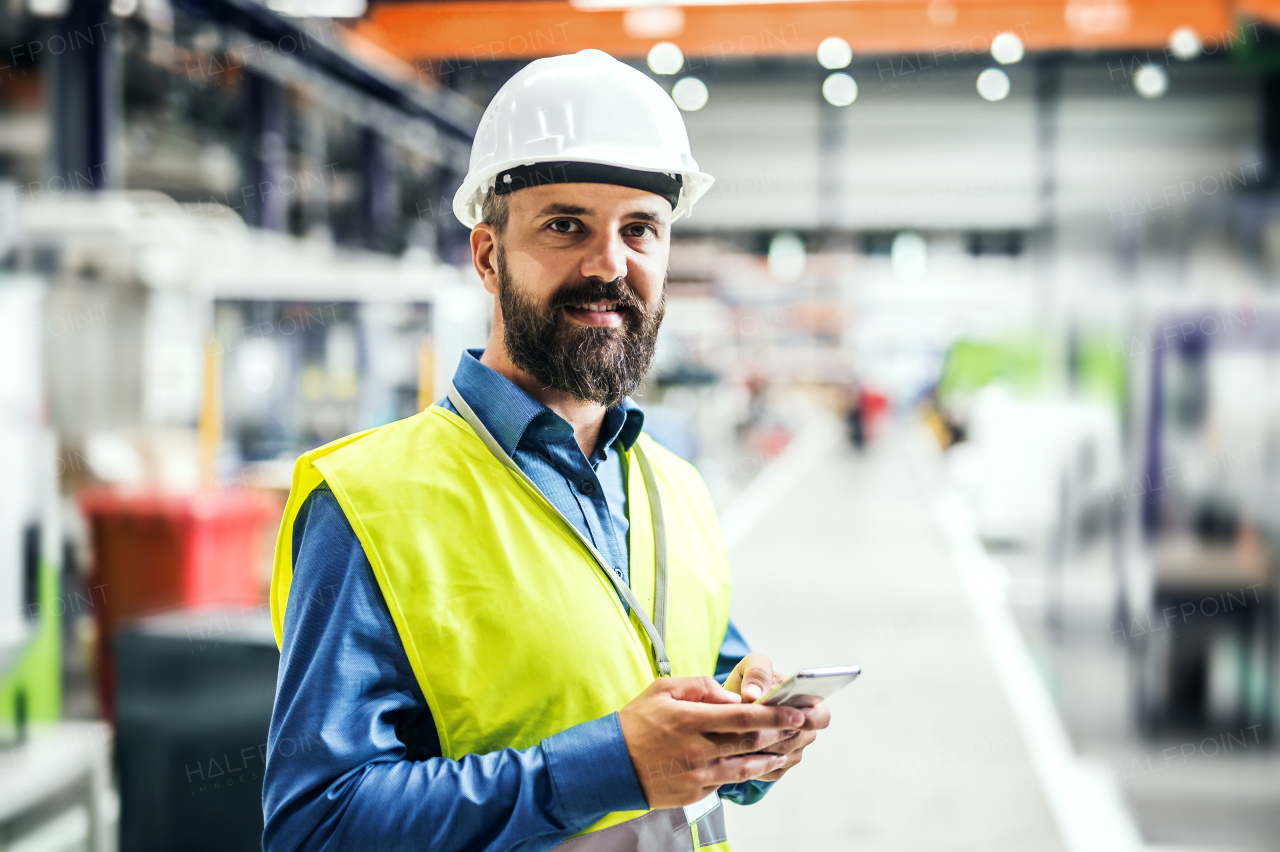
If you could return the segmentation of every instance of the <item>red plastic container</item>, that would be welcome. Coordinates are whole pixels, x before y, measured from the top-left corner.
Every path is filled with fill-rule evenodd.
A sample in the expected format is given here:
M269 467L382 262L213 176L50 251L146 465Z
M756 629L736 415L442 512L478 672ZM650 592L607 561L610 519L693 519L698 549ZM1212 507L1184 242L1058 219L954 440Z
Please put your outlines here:
M267 600L263 574L264 560L283 508L278 500L264 493L240 489L188 495L121 492L103 489L83 492L79 503L90 524L93 549L93 567L91 583L100 602L94 608L98 631L96 685L104 716L114 717L114 664L110 643L120 623L173 608L212 604L254 606Z

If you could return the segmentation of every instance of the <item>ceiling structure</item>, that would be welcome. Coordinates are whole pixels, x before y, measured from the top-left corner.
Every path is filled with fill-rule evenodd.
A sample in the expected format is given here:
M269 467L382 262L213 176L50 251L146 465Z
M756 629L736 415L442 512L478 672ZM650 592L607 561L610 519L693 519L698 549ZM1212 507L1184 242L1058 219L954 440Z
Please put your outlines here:
M855 54L941 53L986 53L995 34L1016 33L1029 51L1163 50L1176 29L1190 26L1203 40L1205 54L1224 50L1249 37L1251 23L1280 24L1280 3L1276 0L900 0L829 0L825 2L726 3L709 0L670 3L616 0L413 0L375 3L356 29L359 35L429 74L438 65L453 70L488 61L525 60L597 47L619 57L643 57L657 41L673 41L694 62L765 56L813 55L821 41L833 35L847 40Z

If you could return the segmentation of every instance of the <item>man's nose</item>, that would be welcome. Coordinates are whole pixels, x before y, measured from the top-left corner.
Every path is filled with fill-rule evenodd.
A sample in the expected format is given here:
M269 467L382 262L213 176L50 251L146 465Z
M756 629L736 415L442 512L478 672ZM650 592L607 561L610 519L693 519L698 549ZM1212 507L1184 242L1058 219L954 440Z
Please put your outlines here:
M595 278L606 281L615 281L627 276L627 265L626 246L619 235L608 233L602 233L588 243L580 268L581 275L586 278Z

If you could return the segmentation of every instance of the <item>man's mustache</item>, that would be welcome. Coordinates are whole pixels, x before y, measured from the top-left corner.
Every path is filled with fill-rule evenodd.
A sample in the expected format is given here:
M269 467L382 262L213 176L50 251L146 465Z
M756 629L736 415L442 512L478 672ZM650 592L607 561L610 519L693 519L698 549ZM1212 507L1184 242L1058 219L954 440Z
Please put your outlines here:
M643 306L632 289L621 279L610 281L588 279L578 283L564 286L557 291L551 302L552 311L571 305L604 302L615 302L619 310L626 309L640 312Z

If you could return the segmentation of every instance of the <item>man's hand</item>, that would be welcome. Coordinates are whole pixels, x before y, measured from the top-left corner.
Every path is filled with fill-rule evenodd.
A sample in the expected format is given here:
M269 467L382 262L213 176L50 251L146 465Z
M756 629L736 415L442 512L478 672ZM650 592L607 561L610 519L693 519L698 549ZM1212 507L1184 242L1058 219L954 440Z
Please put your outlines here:
M724 688L731 692L738 693L746 703L756 701L775 686L783 681L783 677L774 672L771 661L765 654L751 653L741 659L725 681Z
M817 731L826 728L830 721L830 712L825 703L820 703L814 707L801 710L805 717L805 722L795 734L764 749L765 752L779 754L786 758L782 766L764 775L760 776L759 780L770 782L779 780L791 768L801 762L804 749L816 739Z
M619 712L622 732L641 787L650 808L668 808L693 804L722 786L786 771L791 753L771 753L767 750L797 736L805 722L805 713L797 709L743 704L738 694L725 690L712 678L660 678Z
M814 707L802 710L805 716L805 722L795 734L764 749L765 752L782 755L787 759L782 766L760 777L764 781L777 781L791 768L802 761L803 749L816 740L816 732L827 727L830 721L830 711L823 702ZM726 680L725 689L739 694L744 701L756 701L785 678L774 671L770 659L763 654L750 653L741 660Z

